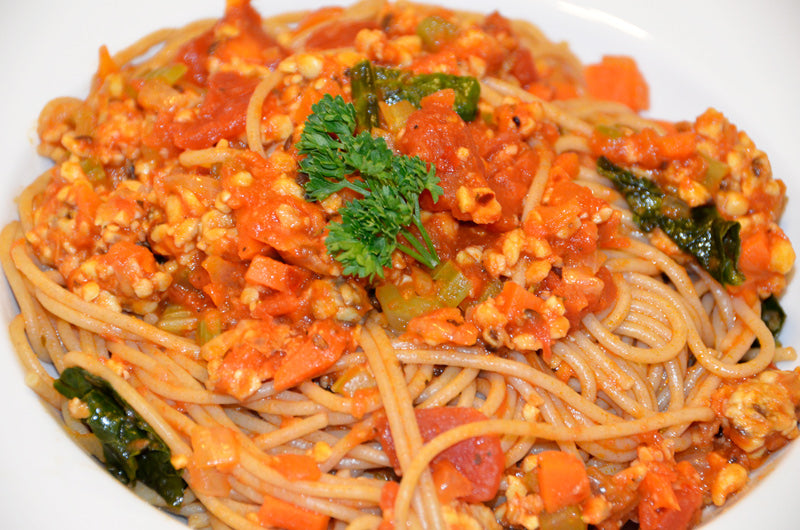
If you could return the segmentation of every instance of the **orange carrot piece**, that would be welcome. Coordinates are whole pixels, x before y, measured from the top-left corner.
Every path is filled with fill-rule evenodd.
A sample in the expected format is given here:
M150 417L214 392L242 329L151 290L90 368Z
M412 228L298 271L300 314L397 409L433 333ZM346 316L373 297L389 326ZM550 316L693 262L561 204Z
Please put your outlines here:
M277 291L286 292L296 292L310 277L310 273L305 269L284 263L269 257L261 255L256 255L252 260L244 277L248 282L255 283L269 287Z
M624 104L637 112L647 109L649 105L649 90L646 82L633 59L626 56L604 56L601 62L587 66L584 71L588 94L594 98L619 102Z
M283 528L287 530L326 530L328 526L329 516L315 512L310 511L295 505L264 494L264 499L261 507L258 513L258 518L261 524L265 526Z
M224 472L230 472L239 460L238 443L232 430L222 426L212 427L197 426L191 433L191 441L193 452L193 461L199 468L209 468L214 467Z
M560 451L544 451L538 455L538 480L540 492L546 511L552 513L568 506L577 504L588 498L591 494L590 486L584 463L575 455Z
M292 481L299 480L316 480L322 475L315 460L311 456L300 454L284 453L275 456L271 466L287 479Z

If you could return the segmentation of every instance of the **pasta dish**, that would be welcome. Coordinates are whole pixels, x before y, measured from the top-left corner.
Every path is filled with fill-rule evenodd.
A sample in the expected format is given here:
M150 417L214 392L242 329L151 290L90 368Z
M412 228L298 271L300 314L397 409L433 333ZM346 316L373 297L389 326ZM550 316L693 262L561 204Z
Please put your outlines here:
M2 264L20 310L9 331L30 387L58 414L71 437L146 501L184 518L191 529L601 529L684 530L700 525L704 509L730 503L769 457L799 435L800 369L780 370L776 363L795 358L794 348L777 340L785 317L779 302L796 257L779 223L786 197L765 153L717 108L680 122L648 117L649 88L632 57L611 55L586 65L531 22L400 1L365 0L352 5L263 17L245 0L227 0L223 17L154 32L116 54L102 46L88 96L53 98L38 116L39 153L54 163L18 197L19 217L1 232Z

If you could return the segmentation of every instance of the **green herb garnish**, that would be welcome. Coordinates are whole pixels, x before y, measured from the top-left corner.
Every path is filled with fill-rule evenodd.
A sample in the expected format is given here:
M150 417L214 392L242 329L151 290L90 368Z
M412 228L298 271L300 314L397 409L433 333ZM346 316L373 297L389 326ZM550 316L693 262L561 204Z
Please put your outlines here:
M300 170L309 176L304 188L308 198L314 201L320 201L343 189L349 189L360 196L341 208L342 222L330 222L326 245L329 253L343 265L345 274L372 279L376 276L383 277L383 269L391 264L391 254L396 248L432 269L440 262L435 249L420 219L419 196L427 189L435 202L442 192L434 167L415 157L394 154L382 138L373 138L367 129L354 136L356 125L356 111L353 105L345 102L340 95L334 98L327 94L313 106L297 146L300 155L306 155L300 162ZM410 230L413 226L419 231L419 238ZM399 241L398 236L408 244Z
M714 205L705 205L692 208L679 198L665 194L653 181L638 176L613 164L604 157L600 157L597 164L599 173L612 181L618 191L623 195L632 211L634 220L642 230L649 232L658 226L682 250L696 258L699 264L714 278L722 284L739 285L744 282L745 277L738 269L738 262L741 246L739 234L740 226L738 222L723 219Z
M88 407L90 415L82 420L101 442L106 466L110 473L123 483L133 485L138 479L158 493L170 506L177 507L182 503L186 484L171 463L171 454L168 447L147 422L140 417L112 388L106 381L79 367L71 367L64 370L53 384L57 391L69 399L78 398Z

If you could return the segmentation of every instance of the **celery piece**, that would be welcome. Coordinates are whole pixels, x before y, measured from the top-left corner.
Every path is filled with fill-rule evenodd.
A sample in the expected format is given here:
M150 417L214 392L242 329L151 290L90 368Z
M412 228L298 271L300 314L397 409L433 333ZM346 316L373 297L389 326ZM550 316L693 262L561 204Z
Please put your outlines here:
M446 307L457 307L470 293L472 286L470 281L458 268L452 261L447 261L436 269L432 276L437 286L437 297Z
M145 74L144 79L151 80L157 79L162 81L171 86L178 82L186 73L188 71L188 67L184 64L180 63L159 67Z
M375 294L381 305L382 310L391 328L396 331L401 332L405 331L408 323L411 319L428 313L436 309L443 307L443 303L439 299L430 297L424 297L415 295L405 299L396 285L390 284L384 284L376 288Z
M93 182L98 182L104 179L106 175L103 165L94 158L87 158L80 161L80 167L89 180Z
M587 524L582 520L580 507L576 505L572 505L561 509L553 513L542 512L539 516L540 530L586 530Z
M424 48L430 50L436 51L456 37L458 32L458 27L442 17L433 15L426 17L417 25L416 32L422 41Z

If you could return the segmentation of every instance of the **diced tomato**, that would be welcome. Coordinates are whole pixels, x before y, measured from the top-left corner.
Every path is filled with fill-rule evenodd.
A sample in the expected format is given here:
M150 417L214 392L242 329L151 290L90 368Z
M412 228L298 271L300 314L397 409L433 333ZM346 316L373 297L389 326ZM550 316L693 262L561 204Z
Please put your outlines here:
M509 72L519 81L521 86L526 89L538 80L539 76L535 66L534 58L529 49L520 47L513 52L512 59L512 66Z
M250 97L259 81L257 78L243 76L235 72L223 71L212 74L208 80L208 90L195 118L191 121L173 124L173 140L176 145L185 149L200 149L213 146L221 139L232 139L245 132L246 112Z
M448 460L471 484L471 491L459 498L467 502L484 502L494 498L498 489L504 466L504 458L499 437L494 435L484 435L465 440L446 449L433 460L433 465L442 460ZM464 424L487 419L485 415L475 409L462 407L435 407L414 410L423 440L427 442L445 431ZM387 419L383 418L377 426L381 444L396 471L401 472Z
M443 192L435 204L427 190L420 198L421 208L434 211L450 211L455 218L461 220L470 220L470 215L459 210L456 196L458 191L463 185L466 189L489 188L486 178L486 170L471 132L465 123L451 107L434 104L430 104L416 111L409 116L406 126L406 133L399 139L398 146L403 153L413 156L418 156L423 160L435 165ZM429 102L435 103L436 99Z
M334 19L333 23L326 23L312 33L306 42L306 48L310 50L314 50L345 47L353 45L356 37L359 32L364 29L377 29L377 24L371 20L358 20Z
M640 490L642 498L638 508L638 513L641 530L686 530L694 525L699 518L703 501L703 497L700 475L688 462L679 462L672 473L662 473L650 471L640 485Z
M235 59L273 68L286 54L285 50L264 30L258 12L250 6L249 0L232 0L227 3L225 16L211 29L185 44L177 53L177 60L187 65L187 78L199 85L204 85L208 74L208 59L213 56L225 62ZM223 26L228 28L233 27L236 31L215 31Z

